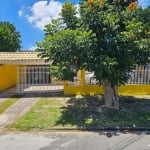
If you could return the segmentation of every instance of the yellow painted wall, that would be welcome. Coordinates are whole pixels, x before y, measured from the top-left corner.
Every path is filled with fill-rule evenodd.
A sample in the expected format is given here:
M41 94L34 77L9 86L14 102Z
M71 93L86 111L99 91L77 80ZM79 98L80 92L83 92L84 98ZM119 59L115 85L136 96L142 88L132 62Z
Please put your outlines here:
M102 94L103 92L102 88L96 85L88 86L89 85L81 86L83 85L79 86L73 86L65 85L64 88L64 94L68 95L69 94L84 95L91 95L98 94Z
M15 85L16 85L17 81L17 66L13 65L0 65L0 92L3 90Z
M150 84L137 84L133 85L127 85L119 87L119 94L122 95L130 95L128 96L135 95L150 95Z
M88 95L103 94L103 90L101 86L94 85L88 86L90 85L80 86L74 86L64 85L64 94L69 95L69 94L84 95ZM150 95L150 85L140 84L142 85L127 85L119 87L118 92L119 90L119 95L125 95L129 96L134 95Z
M80 83L79 87L78 85L72 86L67 84L67 81L64 82L64 94L68 95L72 94L81 95L90 95L103 94L103 88L101 86L95 85L86 85L85 82L85 70L83 69L79 71ZM134 95L150 95L150 84L137 84L133 85L128 85L120 86L118 89L119 95L125 95L129 96Z

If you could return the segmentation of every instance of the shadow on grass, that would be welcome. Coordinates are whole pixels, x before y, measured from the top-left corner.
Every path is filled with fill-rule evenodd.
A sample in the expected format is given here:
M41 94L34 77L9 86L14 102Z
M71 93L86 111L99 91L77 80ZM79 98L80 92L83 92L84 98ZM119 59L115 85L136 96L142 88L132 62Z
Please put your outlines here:
M98 97L83 97L85 98L75 99L77 98L72 98L67 102L67 106L62 108L63 111L60 120L58 120L56 124L67 125L67 124L74 125L81 128L85 128L92 125L90 124L93 123L93 118L95 121L97 117L98 118L99 113L101 110L100 106L104 104L104 103L101 98L100 100Z
M94 97L87 96L79 99L73 98L72 98L67 102L66 106L61 108L62 109L62 113L61 117L57 121L55 125L61 125L66 126L70 125L71 126L75 126L80 129L93 129L114 128L118 129L121 128L142 127L140 128L150 127L150 99L140 99L132 97L120 97L120 109L118 110L107 109L104 107L104 102L102 97L92 96Z

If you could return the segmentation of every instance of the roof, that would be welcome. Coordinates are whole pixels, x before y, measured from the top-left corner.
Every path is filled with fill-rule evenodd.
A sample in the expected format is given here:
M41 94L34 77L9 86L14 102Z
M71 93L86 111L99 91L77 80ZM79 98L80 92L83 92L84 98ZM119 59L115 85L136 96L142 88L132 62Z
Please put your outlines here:
M42 64L40 65L49 64L45 62L45 60L39 57L38 56L39 52L33 51L25 51L21 52L0 52L0 64L10 64L25 65L37 65L35 64L39 65Z

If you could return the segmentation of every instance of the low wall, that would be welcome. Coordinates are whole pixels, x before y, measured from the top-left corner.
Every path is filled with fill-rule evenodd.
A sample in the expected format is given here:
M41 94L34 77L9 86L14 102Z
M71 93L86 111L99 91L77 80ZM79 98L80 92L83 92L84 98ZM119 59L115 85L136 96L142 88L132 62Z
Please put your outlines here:
M93 85L76 86L72 86L66 85L64 87L64 94L68 95L72 94L81 95L88 95L103 94L103 90L101 86ZM137 84L135 85L128 85L120 86L118 90L120 96L121 95L125 95L129 96L134 95L150 95L150 84Z
M0 92L3 91L3 90L13 86L16 85L17 81L17 66L13 65L0 65Z

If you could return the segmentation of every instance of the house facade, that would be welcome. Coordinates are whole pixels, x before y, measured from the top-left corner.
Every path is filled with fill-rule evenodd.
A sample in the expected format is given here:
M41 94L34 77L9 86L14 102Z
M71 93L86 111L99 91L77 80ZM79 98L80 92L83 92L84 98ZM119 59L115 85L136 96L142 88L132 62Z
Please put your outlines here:
M54 86L54 85L55 82L52 83L52 78L51 78L49 66L50 64L49 62L45 62L45 60L38 57L38 52L32 51L28 51L24 52L0 52L0 91L2 91L10 87L15 86L17 87L16 90L17 93L34 92L43 91L47 91L52 89L52 86L49 86L53 84L53 90L55 88L61 88L59 87ZM57 83L57 85L62 85L62 82Z
M65 95L66 94L81 94L87 95L102 94L103 92L102 87L97 85L95 80L94 78L94 74L86 71L84 69L79 71L77 77L75 77L75 81L73 82L63 81L59 81L50 75L50 62L45 62L45 60L38 57L38 52L32 51L27 51L25 52L0 52L0 92L4 90L13 86L16 86L16 92L19 93L25 93L46 92L63 91ZM130 74L130 78L125 86L123 86L119 87L119 94L124 95L132 95L136 94L145 95L150 95L150 65L146 66L139 66L137 65L135 70L134 70Z

